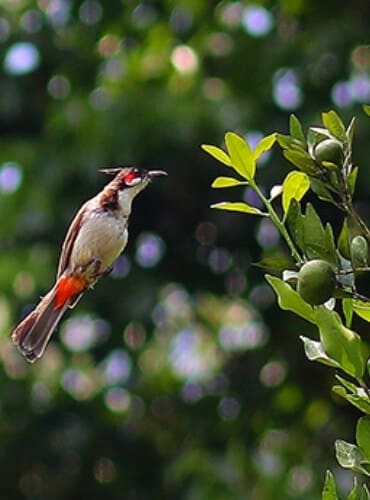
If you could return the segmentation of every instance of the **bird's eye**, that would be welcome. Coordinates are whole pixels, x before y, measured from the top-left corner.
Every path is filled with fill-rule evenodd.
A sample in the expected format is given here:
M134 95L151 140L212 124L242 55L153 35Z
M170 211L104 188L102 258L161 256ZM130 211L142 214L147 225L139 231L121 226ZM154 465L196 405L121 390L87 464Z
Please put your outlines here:
M142 179L141 178L140 170L135 168L126 174L124 178L125 184L130 187L136 185L140 183Z

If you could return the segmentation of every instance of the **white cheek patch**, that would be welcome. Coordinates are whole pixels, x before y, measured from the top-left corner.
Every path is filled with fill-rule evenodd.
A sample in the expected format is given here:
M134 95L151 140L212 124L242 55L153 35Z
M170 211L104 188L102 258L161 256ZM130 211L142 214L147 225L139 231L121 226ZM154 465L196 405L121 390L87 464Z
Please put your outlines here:
M134 186L141 183L142 182L142 178L140 177L136 177L132 179L129 179L125 180L126 185L130 187Z

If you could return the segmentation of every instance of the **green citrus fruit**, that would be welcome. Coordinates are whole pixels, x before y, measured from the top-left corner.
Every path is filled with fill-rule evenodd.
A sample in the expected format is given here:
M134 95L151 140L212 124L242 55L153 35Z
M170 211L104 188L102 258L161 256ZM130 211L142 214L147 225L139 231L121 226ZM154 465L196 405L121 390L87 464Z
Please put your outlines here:
M319 305L324 303L332 297L336 283L335 272L329 263L323 260L317 259L308 262L303 265L298 274L297 290L304 301L311 305Z
M314 153L316 160L319 164L323 164L323 162L328 162L332 163L336 165L341 165L343 158L343 150L341 144L337 141L333 139L325 139L317 144L314 150Z
M350 249L351 251L351 259L354 269L361 267L366 267L368 263L368 244L366 239L361 235L356 235L351 241Z

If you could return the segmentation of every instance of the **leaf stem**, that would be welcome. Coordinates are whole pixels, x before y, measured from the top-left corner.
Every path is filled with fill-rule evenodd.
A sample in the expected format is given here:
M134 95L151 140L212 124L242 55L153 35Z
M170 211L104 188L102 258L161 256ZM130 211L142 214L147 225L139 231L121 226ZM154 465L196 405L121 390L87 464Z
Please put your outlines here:
M278 216L272 206L271 202L265 197L263 193L258 186L254 181L255 180L250 179L249 182L250 186L257 194L260 198L264 204L272 221L279 231L282 236L285 240L290 250L292 256L297 263L302 263L303 259L297 250L284 224Z

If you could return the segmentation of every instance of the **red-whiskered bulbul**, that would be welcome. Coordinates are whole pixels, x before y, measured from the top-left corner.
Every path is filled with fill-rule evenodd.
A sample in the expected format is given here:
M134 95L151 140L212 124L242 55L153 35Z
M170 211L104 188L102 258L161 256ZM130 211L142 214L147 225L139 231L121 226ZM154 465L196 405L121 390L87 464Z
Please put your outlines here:
M128 238L128 225L132 202L136 195L146 187L153 178L167 174L160 170L149 171L133 167L119 167L100 171L111 175L115 175L114 179L104 187L102 191L85 203L80 209L71 224L62 247L55 284L51 289L41 300L34 310L19 324L11 331L11 338L28 361L32 363L42 356L49 340L57 325L67 308L74 307L84 292L93 287L102 276L110 272L114 262L124 249Z

